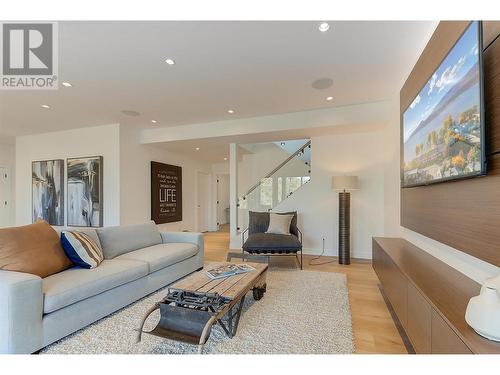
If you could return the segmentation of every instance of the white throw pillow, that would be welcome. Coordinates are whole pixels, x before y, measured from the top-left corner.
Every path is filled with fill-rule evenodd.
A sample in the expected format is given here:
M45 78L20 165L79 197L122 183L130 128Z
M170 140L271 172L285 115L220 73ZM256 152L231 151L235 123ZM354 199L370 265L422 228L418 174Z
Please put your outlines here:
M267 229L266 233L281 234L290 235L290 225L294 215L286 215L282 214L270 213L270 218L268 230Z

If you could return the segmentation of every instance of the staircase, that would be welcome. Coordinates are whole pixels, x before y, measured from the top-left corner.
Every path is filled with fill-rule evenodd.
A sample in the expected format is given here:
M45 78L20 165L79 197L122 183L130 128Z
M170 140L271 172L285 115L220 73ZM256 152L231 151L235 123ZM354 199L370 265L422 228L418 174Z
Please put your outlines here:
M248 211L271 211L287 199L288 199L299 189L310 181L311 177L311 140L302 140L300 141L273 142L275 145L281 148L289 154L287 158L259 180L244 193L239 195L237 207L238 207L237 226L238 230L242 230L248 227ZM291 145L298 147L291 151Z
M290 155L294 154L298 150L305 147L304 146L307 142L311 143L309 139L301 139L299 140L292 140L277 142L272 142L277 146ZM311 159L311 147L306 147L301 155L298 155L299 158L305 162L310 163Z

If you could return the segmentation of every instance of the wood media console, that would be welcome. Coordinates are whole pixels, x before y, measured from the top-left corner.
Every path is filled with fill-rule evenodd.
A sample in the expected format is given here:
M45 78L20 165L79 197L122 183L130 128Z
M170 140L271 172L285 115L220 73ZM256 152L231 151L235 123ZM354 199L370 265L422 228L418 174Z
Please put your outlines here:
M416 353L427 354L431 353L442 354L500 353L500 344L486 339L478 335L465 321L465 311L470 298L479 294L480 285L463 274L426 252L401 238L383 238L377 237L372 239L373 267L381 283L383 291L387 298Z

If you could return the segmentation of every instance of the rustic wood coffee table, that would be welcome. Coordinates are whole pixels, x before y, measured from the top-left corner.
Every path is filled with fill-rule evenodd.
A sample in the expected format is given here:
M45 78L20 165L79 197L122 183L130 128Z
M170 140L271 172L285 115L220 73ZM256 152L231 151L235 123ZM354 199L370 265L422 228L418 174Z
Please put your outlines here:
M198 345L198 353L202 353L204 346L210 335L212 326L218 323L231 339L236 333L246 295L252 289L254 300L261 300L266 290L266 276L268 264L246 262L243 264L252 266L256 270L241 274L218 279L210 279L203 270L198 271L175 283L169 287L167 297L153 306L146 314L142 322L138 338L140 342L142 332L161 337ZM157 326L152 331L143 331L143 325L148 316L156 309L160 309L161 317ZM206 264L205 269L211 269L229 262L215 262Z

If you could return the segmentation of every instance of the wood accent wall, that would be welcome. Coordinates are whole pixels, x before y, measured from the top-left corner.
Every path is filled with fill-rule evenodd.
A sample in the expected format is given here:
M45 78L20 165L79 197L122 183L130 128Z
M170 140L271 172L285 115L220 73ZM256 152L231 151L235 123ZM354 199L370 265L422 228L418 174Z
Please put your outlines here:
M426 186L401 189L401 225L407 228L493 264L500 266L500 36L500 21L484 21L483 25L484 89L485 116L487 148L487 176ZM400 92L400 108L401 116L423 86L470 23L463 21L442 21L438 26Z

